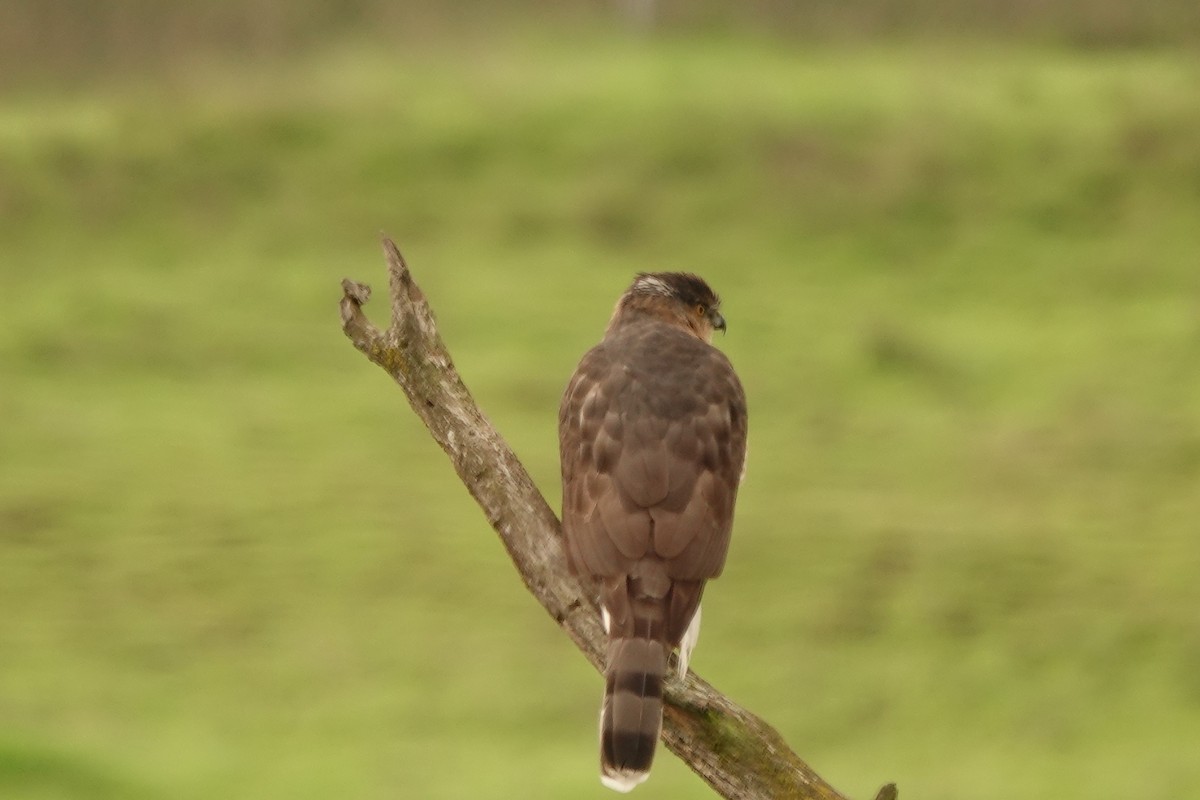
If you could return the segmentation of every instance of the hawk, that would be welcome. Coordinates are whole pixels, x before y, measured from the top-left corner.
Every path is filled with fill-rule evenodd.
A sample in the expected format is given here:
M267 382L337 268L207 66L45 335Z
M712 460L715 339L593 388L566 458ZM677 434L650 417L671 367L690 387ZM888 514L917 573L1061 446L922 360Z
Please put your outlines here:
M601 782L624 793L647 779L662 721L662 694L669 654L678 649L677 671L683 677L699 631L701 597L706 580L720 574L729 546L735 500L745 461L748 417L744 391L728 359L709 343L715 330L726 330L718 297L702 279L689 273L639 273L617 304L602 341L584 355L566 389L560 408L559 429L563 493L562 519L570 568L597 591L607 636L606 685L601 714Z

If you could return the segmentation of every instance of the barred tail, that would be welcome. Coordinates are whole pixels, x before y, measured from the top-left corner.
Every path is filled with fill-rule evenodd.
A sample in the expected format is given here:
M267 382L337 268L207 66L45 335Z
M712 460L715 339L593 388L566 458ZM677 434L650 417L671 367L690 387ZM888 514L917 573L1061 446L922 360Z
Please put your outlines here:
M607 787L626 793L647 779L662 724L662 705L663 683L667 662L667 647L664 642L649 638L613 638L608 643L605 695L601 715L601 780Z

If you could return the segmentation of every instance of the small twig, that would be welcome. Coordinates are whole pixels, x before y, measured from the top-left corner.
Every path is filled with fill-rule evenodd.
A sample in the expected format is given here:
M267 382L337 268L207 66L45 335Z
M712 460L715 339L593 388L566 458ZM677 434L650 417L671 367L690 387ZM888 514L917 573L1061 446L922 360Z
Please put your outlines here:
M604 637L594 599L567 570L558 520L511 449L478 408L461 379L438 332L434 315L395 244L385 237L383 245L388 267L392 317L387 331L381 331L367 320L361 308L370 297L370 287L345 279L340 307L344 332L361 352L391 375L402 388L410 404L451 461L460 478L503 541L525 585L597 669L602 669ZM794 798L798 800L847 800L794 754L773 728L714 689L692 672L684 680L667 687L663 734L666 745L725 798ZM881 789L875 800L896 800L896 789L892 783Z

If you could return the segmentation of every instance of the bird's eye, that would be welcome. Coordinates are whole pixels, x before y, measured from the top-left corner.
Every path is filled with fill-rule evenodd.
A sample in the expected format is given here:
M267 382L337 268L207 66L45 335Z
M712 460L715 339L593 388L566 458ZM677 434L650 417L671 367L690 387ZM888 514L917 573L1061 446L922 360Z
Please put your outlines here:
M695 312L697 316L705 316L706 310L703 304L697 304L695 307Z

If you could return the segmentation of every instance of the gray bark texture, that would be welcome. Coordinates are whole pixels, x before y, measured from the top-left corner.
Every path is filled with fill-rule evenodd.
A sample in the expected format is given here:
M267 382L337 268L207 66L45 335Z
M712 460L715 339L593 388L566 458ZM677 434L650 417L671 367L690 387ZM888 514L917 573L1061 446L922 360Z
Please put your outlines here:
M440 336L431 308L394 243L386 237L383 242L389 277L391 320L386 330L374 326L361 311L371 294L369 286L343 279L340 315L344 332L358 350L398 382L414 411L452 462L456 472L502 540L524 584L597 669L603 671L604 636L594 596L567 569L559 521L513 452L478 408L459 375ZM847 800L795 754L774 729L690 671L685 679L669 681L665 689L663 742L722 797L732 800ZM879 791L875 800L896 800L896 787L889 783Z

